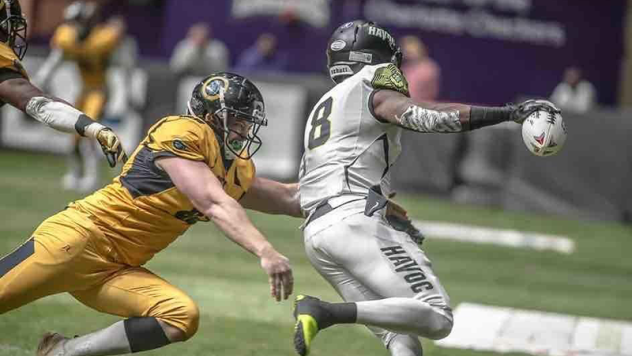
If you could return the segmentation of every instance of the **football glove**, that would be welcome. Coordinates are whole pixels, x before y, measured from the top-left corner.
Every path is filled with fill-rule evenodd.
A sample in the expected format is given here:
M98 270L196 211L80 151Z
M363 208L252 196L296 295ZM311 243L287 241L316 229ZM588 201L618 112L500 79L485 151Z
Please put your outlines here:
M513 110L511 114L511 120L519 124L521 124L534 112L542 110L555 114L560 114L562 111L549 101L545 100L535 100L527 100L517 105L509 105Z
M364 215L371 216L377 211L386 208L384 216L388 222L395 230L407 233L417 245L422 245L424 238L423 234L413 225L404 208L391 199L395 197L396 193L389 194L388 198L382 195L379 186L375 186L369 189Z
M395 192L389 195L388 203L387 203L385 216L390 225L396 230L404 232L408 234L414 242L421 246L425 238L421 232L413 225L404 208L391 199L395 197Z
M110 167L115 167L118 161L123 164L127 161L128 157L123 148L120 140L116 134L108 127L104 127L104 128L97 132L96 138L100 145L107 160Z

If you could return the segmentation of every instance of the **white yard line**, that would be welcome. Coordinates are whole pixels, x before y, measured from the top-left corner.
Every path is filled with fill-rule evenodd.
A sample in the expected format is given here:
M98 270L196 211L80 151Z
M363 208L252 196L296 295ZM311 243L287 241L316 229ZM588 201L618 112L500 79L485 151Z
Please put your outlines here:
M438 341L437 345L444 347L501 352L499 353L520 352L541 356L573 356L577 355L588 356L632 356L632 322L584 317L554 313L481 305L470 303L461 303L454 312L455 324L453 331L446 339Z
M575 250L575 245L574 241L565 236L551 235L507 229L497 229L451 223L417 220L413 220L414 225L429 239L441 239L475 243L482 244L490 244L518 248L525 248L539 250L549 250L558 252L564 254L572 254Z

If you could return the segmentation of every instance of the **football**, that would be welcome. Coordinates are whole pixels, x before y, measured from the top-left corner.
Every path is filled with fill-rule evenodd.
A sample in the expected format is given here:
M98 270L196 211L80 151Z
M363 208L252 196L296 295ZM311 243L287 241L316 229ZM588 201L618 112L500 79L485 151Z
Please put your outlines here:
M564 145L567 135L566 128L562 116L558 113L551 112L544 110L538 110L529 115L522 125L522 138L528 150L535 155L540 156L550 156L559 152Z

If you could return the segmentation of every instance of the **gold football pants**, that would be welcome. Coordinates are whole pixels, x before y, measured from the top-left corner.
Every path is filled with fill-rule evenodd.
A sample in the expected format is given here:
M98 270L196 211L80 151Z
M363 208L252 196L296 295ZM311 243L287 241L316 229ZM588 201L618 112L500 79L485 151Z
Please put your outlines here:
M154 317L183 331L188 339L197 331L199 320L199 311L194 301L182 291L143 267L130 266L107 260L107 245L101 242L106 240L104 234L92 223L87 215L72 207L45 220L25 244L0 260L0 315L43 297L64 292L68 292L80 302L98 311L123 317Z

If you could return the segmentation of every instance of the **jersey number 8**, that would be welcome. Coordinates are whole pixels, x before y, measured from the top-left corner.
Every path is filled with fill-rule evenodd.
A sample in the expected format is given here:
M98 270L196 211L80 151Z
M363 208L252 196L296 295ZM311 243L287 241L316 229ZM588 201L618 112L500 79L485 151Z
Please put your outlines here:
M329 119L332 109L333 98L331 97L321 103L314 111L314 113L311 119L311 129L309 133L308 148L311 150L324 144L329 139L330 135L331 122Z

